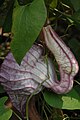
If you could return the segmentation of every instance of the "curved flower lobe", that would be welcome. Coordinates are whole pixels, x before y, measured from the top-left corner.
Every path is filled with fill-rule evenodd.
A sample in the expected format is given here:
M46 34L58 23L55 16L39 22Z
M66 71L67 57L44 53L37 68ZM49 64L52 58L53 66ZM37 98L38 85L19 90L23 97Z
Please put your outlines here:
M53 54L54 55L57 62L59 66L60 71L61 81L59 82L56 80L53 85L52 88L55 92L60 93L65 93L67 92L72 88L73 84L73 77L77 74L79 67L78 69L78 64L74 56L70 50L65 44L62 40L55 32L49 24L48 26L43 28L43 32L45 41L47 46L49 49Z

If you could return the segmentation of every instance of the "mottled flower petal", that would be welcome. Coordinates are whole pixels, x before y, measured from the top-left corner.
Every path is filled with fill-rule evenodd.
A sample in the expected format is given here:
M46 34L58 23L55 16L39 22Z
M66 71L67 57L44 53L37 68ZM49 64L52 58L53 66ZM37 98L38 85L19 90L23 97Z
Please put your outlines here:
M1 66L0 73L0 80L1 84L2 84L9 95L13 104L16 108L17 109L18 109L21 113L22 109L20 109L20 105L21 106L23 105L21 104L26 102L27 95L30 95L31 94L38 88L39 84L37 81L35 81L32 75L31 70L33 70L36 65L36 64L38 60L42 55L43 49L42 50L41 46L37 45L33 45L31 49L29 51L25 56L22 61L20 66L18 65L13 56L12 53L9 53L6 57L4 61ZM42 87L42 86L35 92L37 93L41 91ZM25 102L22 102L21 103L22 98Z
M51 88L57 93L59 94L61 93L65 93L70 91L73 86L73 79L76 74L77 74L79 67L78 69L78 64L73 54L70 50L65 44L62 40L55 32L51 27L49 24L48 26L43 28L43 32L45 41L47 46L51 51L55 57L56 60L59 66L61 79L60 82L56 80L55 81L52 86Z

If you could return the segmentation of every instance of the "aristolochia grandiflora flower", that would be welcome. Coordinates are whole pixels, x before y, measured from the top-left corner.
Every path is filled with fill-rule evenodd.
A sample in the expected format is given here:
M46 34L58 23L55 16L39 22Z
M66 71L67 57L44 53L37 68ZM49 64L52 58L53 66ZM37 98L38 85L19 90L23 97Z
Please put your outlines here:
M43 87L44 86L52 90L58 94L65 93L69 92L73 86L73 80L78 71L78 64L74 56L70 50L65 44L54 31L51 27L49 24L46 28L45 26L42 31L44 35L45 42L50 51L52 52L59 66L61 80L59 81L57 80L57 76L55 70L54 71L54 66L50 57L47 58L47 62L45 62L45 59L43 55L43 48L41 45L35 44L32 47L26 54L22 61L20 66L18 65L13 56L12 53L8 53L8 54L5 59L1 66L0 71L0 81L9 95L13 104L13 106L21 112L23 112L23 109L28 95L33 94L31 93L35 92L35 94L41 91Z

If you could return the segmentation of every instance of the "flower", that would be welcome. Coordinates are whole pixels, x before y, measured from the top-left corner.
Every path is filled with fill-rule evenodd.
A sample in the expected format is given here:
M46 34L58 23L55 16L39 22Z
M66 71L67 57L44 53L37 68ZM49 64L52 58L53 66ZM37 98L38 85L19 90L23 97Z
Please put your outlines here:
M79 68L78 64L73 54L70 50L62 40L56 33L49 24L48 26L44 27L43 28L43 33L45 41L46 44L48 48L53 54L59 66L60 74L61 79L60 82L56 79L54 80L52 86L51 84L51 89L57 93L59 94L64 93L66 93L70 91L73 86L73 81L74 77L77 73Z
M26 54L23 59L20 66L19 66L14 58L13 54L11 52L9 53L8 54L5 59L1 66L0 71L0 81L4 88L7 92L12 102L14 107L22 113L25 113L25 111L24 107L28 96L34 93L35 94L39 93L42 90L43 86L52 90L58 94L66 93L70 91L73 86L73 83L74 77L77 73L79 68L78 65L78 64L73 54L70 50L61 39L55 32L51 27L50 25L49 25L45 27L44 26L42 31L44 36L45 42L48 48L53 54L59 66L61 80L59 81L58 82L57 77L52 60L52 58L47 58L46 62L45 63L45 58L43 55L43 48L42 46L38 44L34 44L31 48Z

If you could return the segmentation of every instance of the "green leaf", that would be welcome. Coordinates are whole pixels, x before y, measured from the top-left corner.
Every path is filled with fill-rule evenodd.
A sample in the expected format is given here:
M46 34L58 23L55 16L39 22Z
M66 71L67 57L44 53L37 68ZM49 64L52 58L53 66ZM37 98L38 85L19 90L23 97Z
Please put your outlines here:
M4 104L8 98L9 97L4 97L0 98L0 107L3 106L4 106Z
M63 107L61 108L66 109L72 109L72 110L76 109L80 109L80 97L76 90L74 88L73 90L64 96L62 96L63 103Z
M76 109L80 109L80 99L79 95L75 89L72 90L68 93L64 95L59 95L48 91L44 92L44 98L47 103L51 106L57 108L64 109L68 109L72 110Z
M31 5L27 6L28 5L23 6L19 6L14 9L13 19L12 32L14 34L13 39L11 45L11 49L14 56L17 62L20 64L20 63L22 59L25 55L26 53L31 47L34 42L38 36L46 20L46 16L47 16L45 5L43 0L34 0Z
M77 1L73 0L70 0L73 6L75 11L78 11L80 8L80 0L75 0Z
M5 92L3 86L0 85L0 93L4 93Z
M57 0L53 0L50 5L50 7L54 9L55 7L56 9L57 4Z
M4 103L6 102L7 98L8 97L4 97L0 99L0 120L9 120L9 118L10 118L12 114L12 110L5 107Z
M56 94L49 91L45 91L44 94L44 98L47 103L51 106L57 108L62 108L63 101L61 100L61 96Z

